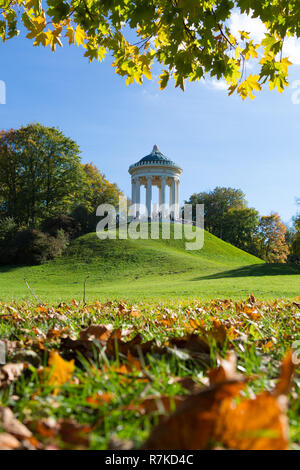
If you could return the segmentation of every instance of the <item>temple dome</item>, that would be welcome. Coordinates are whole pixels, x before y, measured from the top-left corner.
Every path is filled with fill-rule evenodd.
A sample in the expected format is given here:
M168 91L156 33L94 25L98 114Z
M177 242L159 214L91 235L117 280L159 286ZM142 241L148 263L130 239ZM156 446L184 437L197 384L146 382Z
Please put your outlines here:
M164 165L181 169L175 162L169 159L164 155L161 153L157 145L154 145L152 152L148 155L144 157L136 163L130 166L130 169L136 167L138 167L146 165Z

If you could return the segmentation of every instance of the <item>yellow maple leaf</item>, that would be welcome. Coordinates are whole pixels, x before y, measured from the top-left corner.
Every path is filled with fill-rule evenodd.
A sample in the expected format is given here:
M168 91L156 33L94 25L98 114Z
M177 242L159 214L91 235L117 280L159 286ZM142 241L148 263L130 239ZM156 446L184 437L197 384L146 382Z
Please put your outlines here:
M69 45L74 44L75 40L75 32L72 26L68 27L67 26L67 31L65 35L65 37L67 37L69 41L68 40L69 44Z
M147 79L152 80L152 75L151 71L149 67L144 67L143 72L143 73Z
M248 96L253 100L256 97L252 94L253 90L260 91L262 88L258 81L260 77L257 75L251 75L253 74L249 75L245 81L241 83L237 90L238 92L241 96L244 101Z
M36 38L37 35L43 31L46 26L46 20L44 14L44 13L39 16L31 19L31 22L30 31L27 35L26 37L29 39L33 39Z
M288 67L292 65L292 63L289 59L288 57L284 58L283 58L280 63L281 64L281 68L285 74L286 76L288 73Z
M77 44L78 45L82 45L84 41L85 37L86 39L86 34L84 30L82 29L80 25L78 25L75 31L75 40Z
M46 46L50 45L52 51L55 51L56 45L62 46L61 40L59 38L59 34L61 33L56 30L52 31L50 30L45 33L46 35Z
M75 368L74 364L74 360L69 361L65 361L56 351L52 351L49 358L48 363L48 368L46 368L47 373L48 377L48 383L53 386L58 387L64 384L71 379ZM60 389L55 387L54 394L56 395Z

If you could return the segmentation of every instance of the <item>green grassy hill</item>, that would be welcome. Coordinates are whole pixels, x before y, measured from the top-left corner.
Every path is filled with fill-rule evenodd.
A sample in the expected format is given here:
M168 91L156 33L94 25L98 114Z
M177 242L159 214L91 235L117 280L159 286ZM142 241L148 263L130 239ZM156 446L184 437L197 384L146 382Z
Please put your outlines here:
M203 249L198 251L185 251L185 240L118 240L99 240L94 232L73 241L65 252L64 256L40 266L24 267L4 267L0 269L0 300L26 299L31 295L25 284L24 277L41 301L65 301L82 298L83 280L90 273L87 283L87 299L127 299L132 301L147 300L177 300L181 298L209 298L224 297L243 298L252 292L257 296L263 298L285 297L292 298L300 294L300 268L281 265L267 265L257 258L234 247L205 232L205 240Z

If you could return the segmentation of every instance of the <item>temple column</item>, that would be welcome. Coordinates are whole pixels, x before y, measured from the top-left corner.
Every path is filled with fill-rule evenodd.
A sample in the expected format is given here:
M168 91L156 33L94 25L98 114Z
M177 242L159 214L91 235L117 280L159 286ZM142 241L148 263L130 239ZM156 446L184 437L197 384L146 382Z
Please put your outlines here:
M164 211L165 213L165 203L166 197L165 193L166 187L166 178L167 177L163 176L161 178L160 198L160 209L161 217L164 218L165 216Z
M178 219L180 215L179 212L180 211L179 206L179 179L176 179L176 209L175 218Z
M131 205L134 207L133 212L133 217L137 216L136 215L136 206L135 208L136 200L136 182L134 178L132 178L131 181L132 186L131 187L132 190L131 195Z
M136 217L139 218L140 214L140 181L138 177L136 180L136 187L135 198L136 208L135 213L136 211Z
M170 186L170 210L171 216L174 220L175 218L175 213L174 206L176 203L176 180L174 179L172 179L172 182Z
M148 213L148 220L151 219L152 215L152 177L150 176L148 177L147 178L147 184L146 201L146 205Z

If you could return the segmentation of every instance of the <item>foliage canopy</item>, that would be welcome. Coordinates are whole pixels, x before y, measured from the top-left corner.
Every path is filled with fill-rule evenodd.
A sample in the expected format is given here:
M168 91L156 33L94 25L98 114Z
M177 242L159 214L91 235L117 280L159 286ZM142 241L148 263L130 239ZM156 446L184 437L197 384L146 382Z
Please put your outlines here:
M204 204L204 208L205 228L214 235L222 239L243 250L261 258L270 263L279 263L286 262L288 257L289 251L287 240L287 228L282 222L279 215L275 213L268 216L260 216L256 210L247 206L245 195L241 190L232 188L221 187L217 187L212 191L208 192L194 193L187 202L195 207L196 204Z
M41 221L48 217L63 213L67 214L84 205L87 215L94 214L98 205L105 202L117 205L120 190L117 185L110 183L95 165L81 163L79 146L73 140L66 136L57 128L43 126L37 122L20 128L0 131L0 217L12 217L19 223L37 228ZM92 230L96 224L95 221Z
M54 213L65 210L77 201L85 182L84 175L80 161L79 148L75 142L66 136L59 130L55 128L46 127L37 123L28 125L15 130L1 131L0 136L0 193L1 201L0 210L2 215L13 217L17 220L33 226L41 219Z
M27 31L27 37L36 45L49 46L53 51L66 40L70 45L75 44L84 47L84 55L90 60L103 60L108 52L114 57L113 65L119 75L126 77L127 85L134 82L142 83L144 77L151 79L153 64L158 63L160 67L159 83L161 90L165 88L172 77L175 81L175 86L184 89L185 80L196 81L206 76L226 79L230 95L236 92L244 99L247 97L254 98L253 92L261 90L263 83L269 83L270 88L282 92L287 84L288 68L292 63L283 54L283 45L286 37L300 37L300 5L298 0L208 0L94 0L50 0L46 2L41 0L2 0L0 10L0 38L5 41L19 34L20 23ZM266 28L265 36L260 43L247 31L239 31L237 37L233 36L230 26L230 19L235 12L245 13L262 21ZM250 60L255 61L257 73L247 75L245 71L245 64Z

